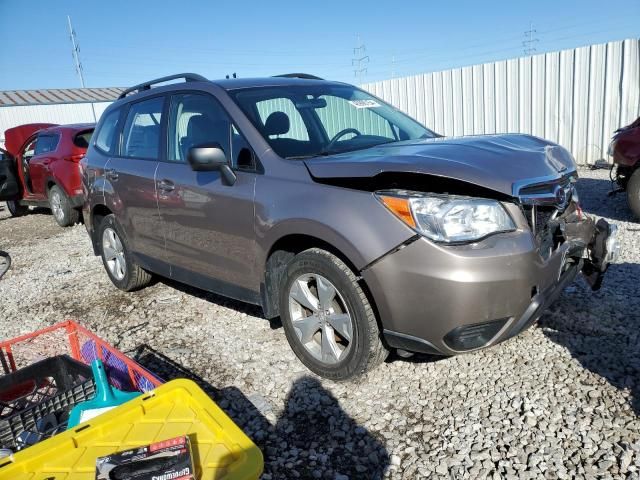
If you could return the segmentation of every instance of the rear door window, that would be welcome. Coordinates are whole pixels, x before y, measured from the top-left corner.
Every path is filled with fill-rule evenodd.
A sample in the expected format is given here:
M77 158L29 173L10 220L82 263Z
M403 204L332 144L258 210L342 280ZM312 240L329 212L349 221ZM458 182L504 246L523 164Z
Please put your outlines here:
M47 153L55 151L57 147L59 140L59 135L44 134L42 135L38 135L33 156Z
M160 139L162 115L164 103L164 97L157 97L131 104L123 130L123 139L121 155L125 157L147 159L158 159L160 148Z
M108 154L113 153L115 146L114 140L116 135L118 122L120 115L120 109L116 109L108 113L101 123L98 131L96 135L95 146L103 152Z

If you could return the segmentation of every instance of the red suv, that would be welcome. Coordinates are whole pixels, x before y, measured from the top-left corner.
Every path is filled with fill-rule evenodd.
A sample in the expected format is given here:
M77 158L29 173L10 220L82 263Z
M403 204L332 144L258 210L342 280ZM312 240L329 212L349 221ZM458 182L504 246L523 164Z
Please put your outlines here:
M28 124L5 130L5 150L0 150L0 200L5 200L12 216L20 216L26 214L30 206L50 207L57 223L64 228L78 222L83 201L81 178L79 162L84 156L94 129L94 124L55 125L51 124Z

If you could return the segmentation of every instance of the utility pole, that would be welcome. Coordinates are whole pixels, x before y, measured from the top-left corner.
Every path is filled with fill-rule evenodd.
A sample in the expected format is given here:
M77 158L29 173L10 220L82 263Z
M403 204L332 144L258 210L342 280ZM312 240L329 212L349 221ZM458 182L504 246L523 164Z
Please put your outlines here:
M395 54L392 54L391 63L391 77L392 79L395 78Z
M76 39L76 34L72 26L71 19L69 15L67 17L68 21L68 25L71 43L72 43L72 56L74 60L75 68L80 80L81 88L85 88L85 84L82 64L80 60L79 53L79 45ZM90 104L91 106L94 122L97 120L94 106L92 101Z
M353 49L353 53L354 57L352 60L352 66L356 68L354 68L354 76L358 78L358 85L362 85L362 77L367 71L367 65L369 62L369 56L365 55L366 51L366 46L362 43L359 34L357 37L357 46Z
M530 22L530 29L524 32L524 36L525 40L522 42L523 50L525 56L529 56L536 52L535 43L539 42L539 38L534 38L534 34L536 34L538 30L535 30L532 22Z

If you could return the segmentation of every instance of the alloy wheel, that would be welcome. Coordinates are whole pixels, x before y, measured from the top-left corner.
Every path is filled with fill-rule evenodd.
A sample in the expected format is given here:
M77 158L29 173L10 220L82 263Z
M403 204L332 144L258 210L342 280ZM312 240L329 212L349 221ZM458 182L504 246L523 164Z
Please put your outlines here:
M313 357L325 364L336 364L347 356L351 348L353 335L353 320L343 297L334 285L323 276L316 274L305 274L298 277L293 283L289 292L289 312L293 327L301 344Z
M109 227L104 230L102 237L102 248L105 262L107 267L114 278L119 281L123 280L126 274L127 269L123 244L116 231L112 228Z
M57 221L61 222L64 218L64 213L62 205L62 199L60 193L56 191L52 191L50 195L50 204L53 214Z

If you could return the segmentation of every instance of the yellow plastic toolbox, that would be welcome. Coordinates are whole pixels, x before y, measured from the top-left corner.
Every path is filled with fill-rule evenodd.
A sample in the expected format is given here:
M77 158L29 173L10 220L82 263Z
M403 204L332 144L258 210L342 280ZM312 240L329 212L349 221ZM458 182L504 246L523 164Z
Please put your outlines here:
M263 471L263 459L260 450L235 424L194 382L182 378L167 383L106 413L15 454L10 458L0 459L0 480L93 480L95 476L95 464L97 458L119 451L187 434L192 442L192 452L198 480L226 479L231 480L257 479Z

